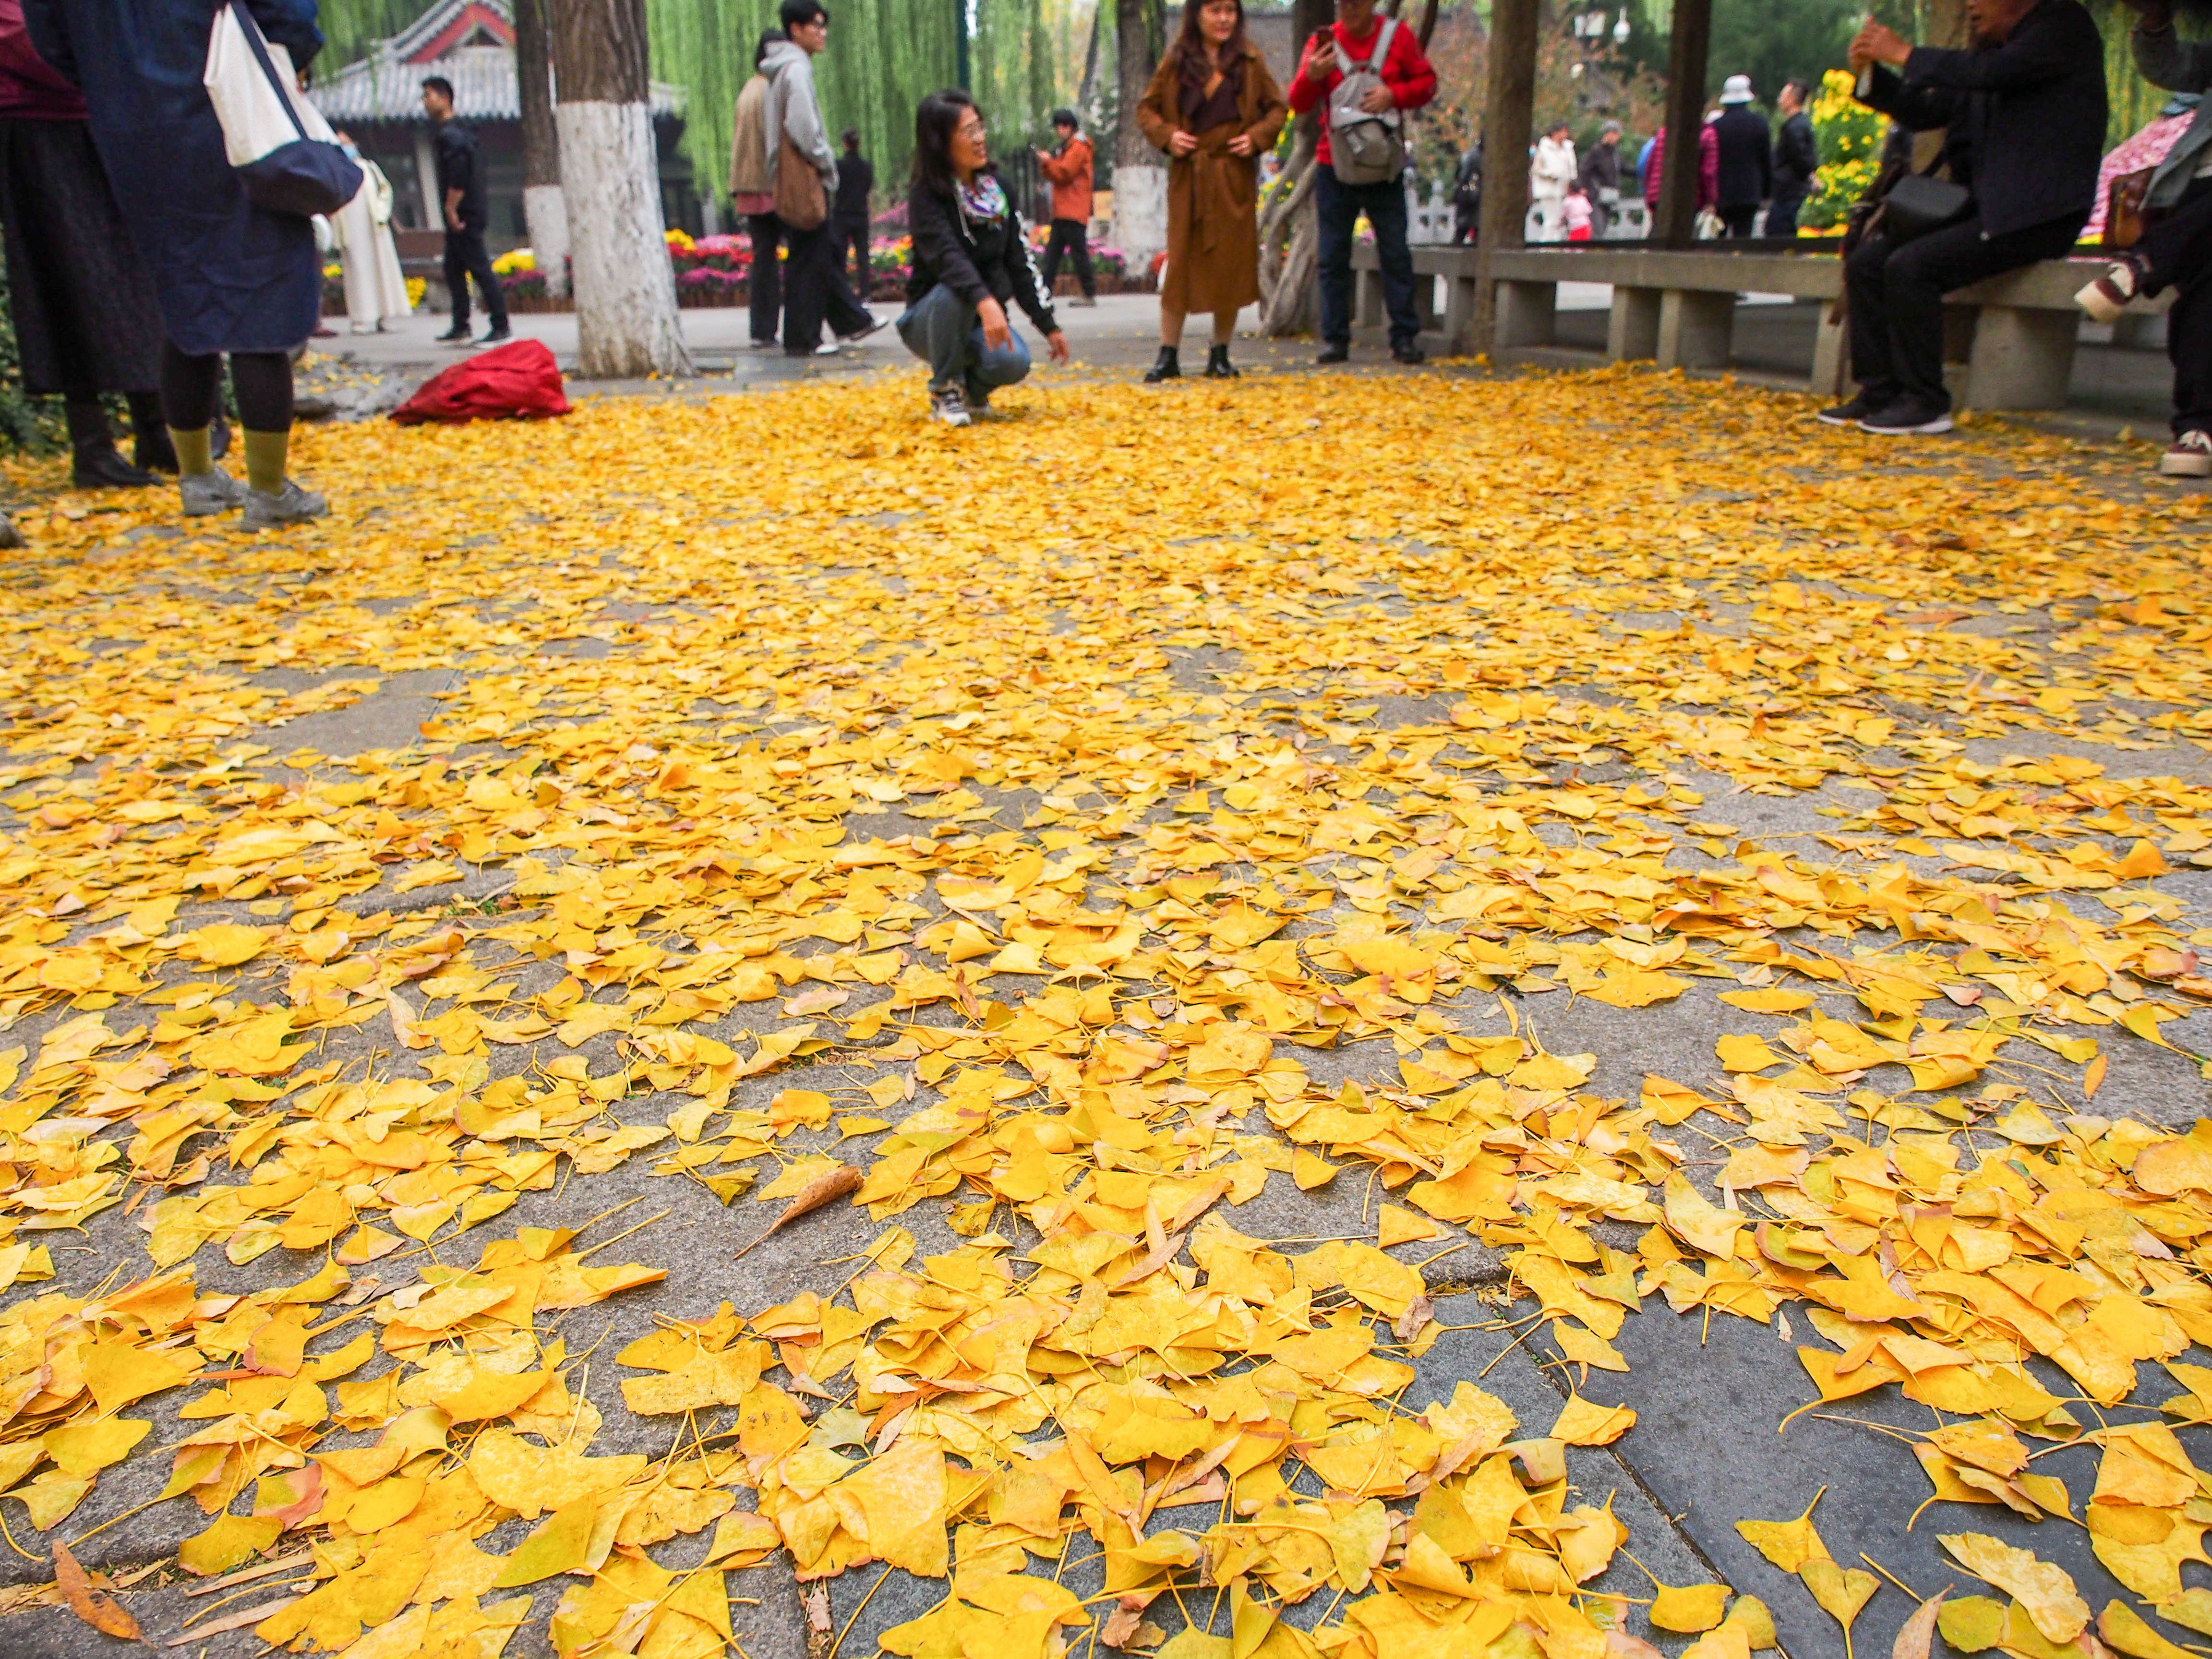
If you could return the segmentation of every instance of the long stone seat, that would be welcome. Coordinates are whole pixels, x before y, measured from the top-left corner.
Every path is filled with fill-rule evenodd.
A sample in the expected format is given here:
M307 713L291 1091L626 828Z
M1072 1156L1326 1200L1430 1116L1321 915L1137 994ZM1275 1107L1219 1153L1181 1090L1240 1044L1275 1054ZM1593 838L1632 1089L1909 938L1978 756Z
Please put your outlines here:
M1842 292L1842 264L1832 250L1732 249L1720 243L1690 251L1595 244L1503 250L1492 263L1497 301L1495 349L1503 362L1556 346L1557 286L1562 281L1613 285L1606 356L1611 361L1653 361L1662 368L1718 368L1729 362L1736 301L1746 293L1784 294L1800 299L1832 301ZM1963 403L1990 410L2058 408L2065 404L2081 317L2071 296L2102 267L2100 258L2081 258L2039 263L1948 295L1953 337L1965 346L1966 374L1954 389ZM1417 276L1443 279L1447 298L1441 316L1436 311L1433 281L1416 283L1425 347L1446 353L1467 350L1478 300L1477 251L1464 247L1419 246L1413 250ZM1387 337L1379 263L1371 244L1355 247L1355 336L1366 342ZM1838 386L1844 333L1824 308L1808 386L1824 393ZM2163 297L2134 307L2148 313L2166 308Z

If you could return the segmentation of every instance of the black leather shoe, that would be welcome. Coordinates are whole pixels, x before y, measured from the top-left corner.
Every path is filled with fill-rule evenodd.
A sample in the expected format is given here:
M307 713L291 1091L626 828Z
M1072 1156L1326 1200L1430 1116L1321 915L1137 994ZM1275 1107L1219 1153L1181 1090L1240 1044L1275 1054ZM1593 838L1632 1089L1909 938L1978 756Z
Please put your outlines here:
M131 465L111 442L101 444L88 444L73 451L72 484L76 489L145 488L160 482L152 472Z
M472 331L465 323L452 327L433 338L439 343L455 343L472 341Z
M1349 358L1348 345L1339 343L1330 343L1315 358L1317 365L1329 365L1347 362Z
M479 344L489 345L510 340L513 337L511 328L505 325L495 325L476 342Z
M1230 361L1229 348L1226 344L1215 344L1211 347L1204 374L1206 379L1232 379L1240 377L1240 373Z
M1154 365L1143 377L1145 384L1154 384L1182 377L1179 362L1179 349L1174 346L1162 345Z
M1393 360L1401 365L1413 366L1426 362L1426 354L1416 344L1409 342L1392 346Z

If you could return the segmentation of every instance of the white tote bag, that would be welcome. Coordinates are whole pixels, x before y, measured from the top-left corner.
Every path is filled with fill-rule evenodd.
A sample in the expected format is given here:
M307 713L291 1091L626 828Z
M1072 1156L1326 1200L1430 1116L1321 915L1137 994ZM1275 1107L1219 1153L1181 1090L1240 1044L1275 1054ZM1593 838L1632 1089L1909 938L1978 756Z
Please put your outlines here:
M270 210L308 215L337 212L361 186L361 172L336 145L334 132L319 110L298 92L298 76L286 47L267 41L244 6L234 0L215 15L203 82L224 136L227 160L241 173L249 197Z

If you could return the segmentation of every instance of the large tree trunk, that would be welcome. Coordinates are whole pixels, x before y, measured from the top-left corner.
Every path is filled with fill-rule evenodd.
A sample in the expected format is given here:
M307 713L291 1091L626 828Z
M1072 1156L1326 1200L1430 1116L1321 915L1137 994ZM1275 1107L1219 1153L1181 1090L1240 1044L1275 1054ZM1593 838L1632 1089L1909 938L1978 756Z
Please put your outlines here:
M1536 65L1540 22L1539 0L1493 0L1487 52L1486 101L1483 132L1483 179L1478 236L1477 306L1472 325L1472 349L1481 354L1495 346L1496 286L1490 275L1490 262L1497 252L1522 246L1528 200L1528 148L1532 134Z
M1158 52L1158 0L1115 0L1118 85L1114 187L1115 234L1133 273L1147 274L1153 258L1165 249L1167 224L1167 170L1162 156L1146 139L1137 122L1137 109L1153 73Z
M551 9L553 60L559 95L556 117L563 189L569 211L581 374L589 379L689 374L692 367L680 332L672 270L666 247L648 96L647 28L643 0L560 0Z
M1273 337L1312 333L1318 326L1318 225L1313 198L1316 176L1320 112L1316 109L1297 118L1292 125L1291 147L1285 166L1261 211L1261 331ZM1332 0L1296 0L1292 9L1293 65L1313 34L1331 22Z
M552 82L550 37L545 9L550 0L514 0L514 14L521 134L524 155L524 204L526 225L537 270L543 275L547 294L557 297L568 295L570 244L562 179Z
M1711 0L1676 0L1673 14L1666 105L1666 139L1660 191L1651 238L1661 246L1687 246L1694 240L1706 75L1711 29Z

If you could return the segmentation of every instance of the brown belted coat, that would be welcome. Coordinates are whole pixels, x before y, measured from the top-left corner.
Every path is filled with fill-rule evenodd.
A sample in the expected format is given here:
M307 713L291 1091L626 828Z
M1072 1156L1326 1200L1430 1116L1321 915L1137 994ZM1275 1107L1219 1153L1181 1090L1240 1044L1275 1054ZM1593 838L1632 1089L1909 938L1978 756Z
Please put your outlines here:
M1188 157L1170 157L1168 195L1169 217L1167 266L1161 294L1163 307L1188 313L1231 312L1259 301L1257 230L1257 169L1259 158L1274 144L1287 116L1287 105L1262 59L1255 53L1244 58L1236 118L1195 134L1199 147ZM1164 151L1185 119L1180 106L1180 66L1172 51L1158 68L1136 114L1146 139ZM1251 135L1254 152L1249 158L1234 155L1226 146L1239 132Z

